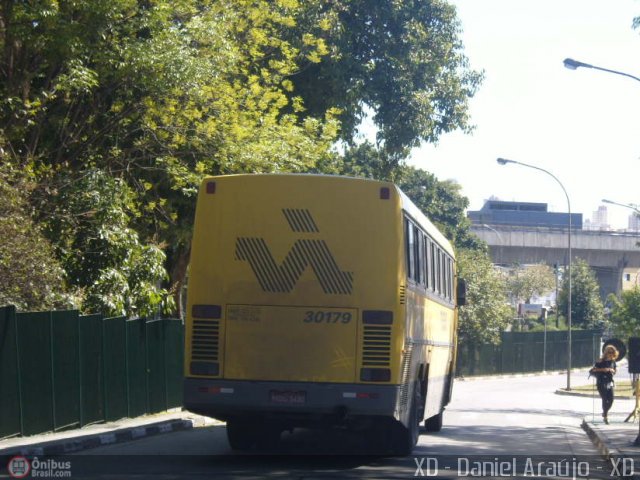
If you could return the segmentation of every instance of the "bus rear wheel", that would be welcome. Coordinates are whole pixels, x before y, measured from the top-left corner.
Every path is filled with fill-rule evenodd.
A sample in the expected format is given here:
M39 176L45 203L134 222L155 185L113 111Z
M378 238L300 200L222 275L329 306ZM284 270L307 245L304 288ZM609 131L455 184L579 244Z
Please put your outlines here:
M246 450L251 448L256 442L257 438L255 428L249 421L238 419L229 419L226 424L227 437L230 447L234 450Z
M421 397L418 390L416 389L411 403L407 427L399 422L395 422L394 428L391 436L392 446L391 450L392 454L399 456L407 456L411 454L419 439L419 427L418 410Z
M440 413L425 420L424 425L425 429L429 432L437 432L441 431L443 424L443 410Z
M280 438L281 430L277 425L273 425L256 419L243 419L236 418L227 420L226 430L229 444L233 450L247 450L253 447L272 448L276 445Z

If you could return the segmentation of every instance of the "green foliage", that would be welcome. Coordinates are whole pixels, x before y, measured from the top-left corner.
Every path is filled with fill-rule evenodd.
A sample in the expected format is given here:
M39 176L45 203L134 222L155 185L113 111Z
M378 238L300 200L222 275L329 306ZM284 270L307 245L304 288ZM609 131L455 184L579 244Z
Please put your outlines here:
M487 253L476 250L459 250L457 255L459 276L465 279L467 284L467 305L460 307L459 322L458 328L461 342L466 343L490 343L497 344L500 340L500 334L508 325L511 318L511 310L506 301L504 278L493 266Z
M28 199L67 274L69 284L84 292L83 310L103 310L110 314L147 315L168 304L167 294L180 292L187 268L196 189L203 175L257 172L339 172L340 158L334 147L340 135L350 144L365 104L373 109L385 171L391 176L410 148L422 141L435 141L441 133L458 128L468 129L467 102L480 78L466 67L453 8L441 0L401 2L392 1L262 0L85 0L66 2L47 0L39 2L0 2L0 133L5 160L25 175L34 186ZM453 206L430 212L456 240L465 244L464 201L454 185L441 185L432 177L433 199L449 196ZM407 170L407 182L423 181Z
M411 199L438 227L458 248L472 249L486 251L486 245L470 232L471 221L467 218L465 211L469 204L468 199L462 194L460 185L450 180L439 181L434 175L423 170L408 166L403 166L400 171L399 186Z
M43 221L46 225L49 237L57 239L56 250L71 283L84 292L83 310L113 315L151 316L172 305L166 291L158 286L166 277L164 266L165 255L157 245L141 244L138 233L130 226L132 219L137 213L134 208L134 195L122 180L115 179L103 171L93 169L79 173L76 179L68 175L59 175L51 181L48 197L41 208L48 213Z
M323 42L304 30L287 40L283 32L291 30L306 6L292 0L265 1L255 0L178 1L85 0L77 2L3 2L0 11L0 123L10 161L29 174L37 186L31 201L39 207L42 218L73 283L86 290L85 309L107 308L110 313L142 314L156 309L162 292L153 287L164 275L157 269L161 246L167 254L166 269L177 292L186 270L197 186L204 175L243 172L303 171L334 163L335 154L330 150L340 128L332 109L301 119L302 99L293 95L290 78L299 68L297 61L316 62L328 53ZM101 176L99 191L82 191L97 184L77 183L88 173ZM105 206L114 199L113 211Z
M459 185L448 181L440 182L434 175L419 169L390 161L388 153L377 148L369 142L346 149L343 164L338 167L339 174L394 181L421 210L454 244L458 251L458 275L467 282L468 293L467 297L468 305L460 309L459 329L461 342L499 343L500 333L510 323L511 311L505 297L506 286L502 275L496 271L491 263L486 245L470 232L470 224L465 214L469 200L461 194Z
M579 258L575 258L572 263L571 271L572 287L572 324L585 328L603 328L606 322L603 305L599 293L599 287L594 273L585 260ZM561 314L566 317L568 312L568 276L564 277L562 283L562 288L559 294L558 303Z
M616 337L625 338L633 336L637 336L640 329L640 288L636 286L632 289L621 292L620 299L613 294L610 295L608 299L611 306L611 313L610 317L612 330Z
M460 185L450 181L440 181L432 174L423 170L402 164L398 165L390 159L387 153L378 149L368 141L350 148L345 153L343 162L338 168L339 174L368 178L386 180L395 182L401 189L421 210L433 222L442 230L446 237L452 241L458 248L485 249L485 245L475 236L470 233L470 222L466 216L465 211L469 203L467 198L462 195Z
M31 217L30 207L26 201L25 193L28 187L24 180L18 175L5 167L0 167L0 305L14 305L21 310L42 310L74 307L77 300L74 296L68 293L63 270L53 254L53 249Z
M410 0L401 2L393 0L322 0L311 4L302 27L307 28L323 19L329 27L322 35L332 53L327 60L309 65L292 78L297 93L303 98L308 114L316 117L331 107L339 107L342 126L342 139L353 144L357 128L364 116L367 108L373 111L372 120L378 129L377 144L395 160L407 157L408 148L417 146L421 142L436 142L441 134L460 128L470 131L467 99L473 96L482 76L469 68L460 39L461 28L454 7L444 0Z
M527 266L516 266L510 270L507 279L507 289L513 299L518 303L530 303L530 299L535 295L543 295L552 291L555 287L556 278L553 269L547 265L542 264Z

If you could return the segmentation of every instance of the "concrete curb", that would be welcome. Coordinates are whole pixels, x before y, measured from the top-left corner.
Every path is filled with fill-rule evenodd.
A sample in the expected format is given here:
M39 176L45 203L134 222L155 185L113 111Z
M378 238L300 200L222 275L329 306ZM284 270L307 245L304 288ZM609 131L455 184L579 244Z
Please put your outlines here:
M107 445L125 442L162 434L187 430L194 428L214 425L223 423L200 417L191 418L174 419L138 426L125 427L108 432L91 434L42 442L36 444L11 447L0 449L0 456L22 455L27 456L44 456L69 454L88 449L95 448Z
M611 441L605 435L600 433L597 429L593 428L585 418L581 426L598 450L601 455L613 465L625 465L620 463L625 461L625 459L634 458L634 456L625 454L624 452L606 444ZM629 480L636 480L640 479L640 476L636 470L632 463L633 470L630 475L622 471L618 470L618 478ZM613 471L610 476L614 476Z
M590 424L584 419L581 426L603 457L607 458L605 459L614 458L620 456L619 450L608 446L606 440L602 438L596 430L592 428Z
M567 391L563 389L556 389L555 394L559 395L572 396L576 396L590 398L599 398L599 394L595 393L594 394L574 392L570 391ZM614 395L614 399L620 399L627 400L635 398L632 396Z
M463 376L455 377L455 381L472 381L489 379L512 378L535 377L540 376L566 375L566 370L556 370L552 371L519 373L510 373L491 375ZM578 369L572 369L571 372L574 373L579 373L587 370L583 368Z

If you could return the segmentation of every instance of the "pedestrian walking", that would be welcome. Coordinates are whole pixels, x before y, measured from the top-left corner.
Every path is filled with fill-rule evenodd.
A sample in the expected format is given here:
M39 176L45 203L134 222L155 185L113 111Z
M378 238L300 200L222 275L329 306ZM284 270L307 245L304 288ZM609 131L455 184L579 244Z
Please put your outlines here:
M615 386L614 377L617 369L616 362L619 356L618 349L612 345L606 345L603 350L603 354L589 372L596 377L596 384L598 392L602 400L602 415L604 423L608 425L608 413L613 403Z

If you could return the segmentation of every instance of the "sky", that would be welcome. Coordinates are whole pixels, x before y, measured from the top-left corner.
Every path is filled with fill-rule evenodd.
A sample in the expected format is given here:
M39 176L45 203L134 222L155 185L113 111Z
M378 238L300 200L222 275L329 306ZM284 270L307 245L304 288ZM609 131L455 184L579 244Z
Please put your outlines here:
M463 30L462 38L472 69L484 71L485 78L477 93L470 101L471 123L476 126L472 135L454 132L442 136L437 146L427 145L414 150L409 163L432 173L440 180L453 179L462 186L462 194L470 199L469 210L479 210L487 199L493 196L501 200L548 203L549 211L564 212L568 210L567 198L556 181L545 173L517 165L498 165L495 158L502 157L537 166L555 175L567 191L572 213L583 213L583 220L590 219L605 198L624 204L640 204L640 82L626 77L590 69L569 70L562 65L566 57L640 77L640 31L632 28L633 17L640 16L640 0L538 0L531 2L516 0L450 0L456 6ZM607 204L609 223L616 229L626 228L631 209Z

